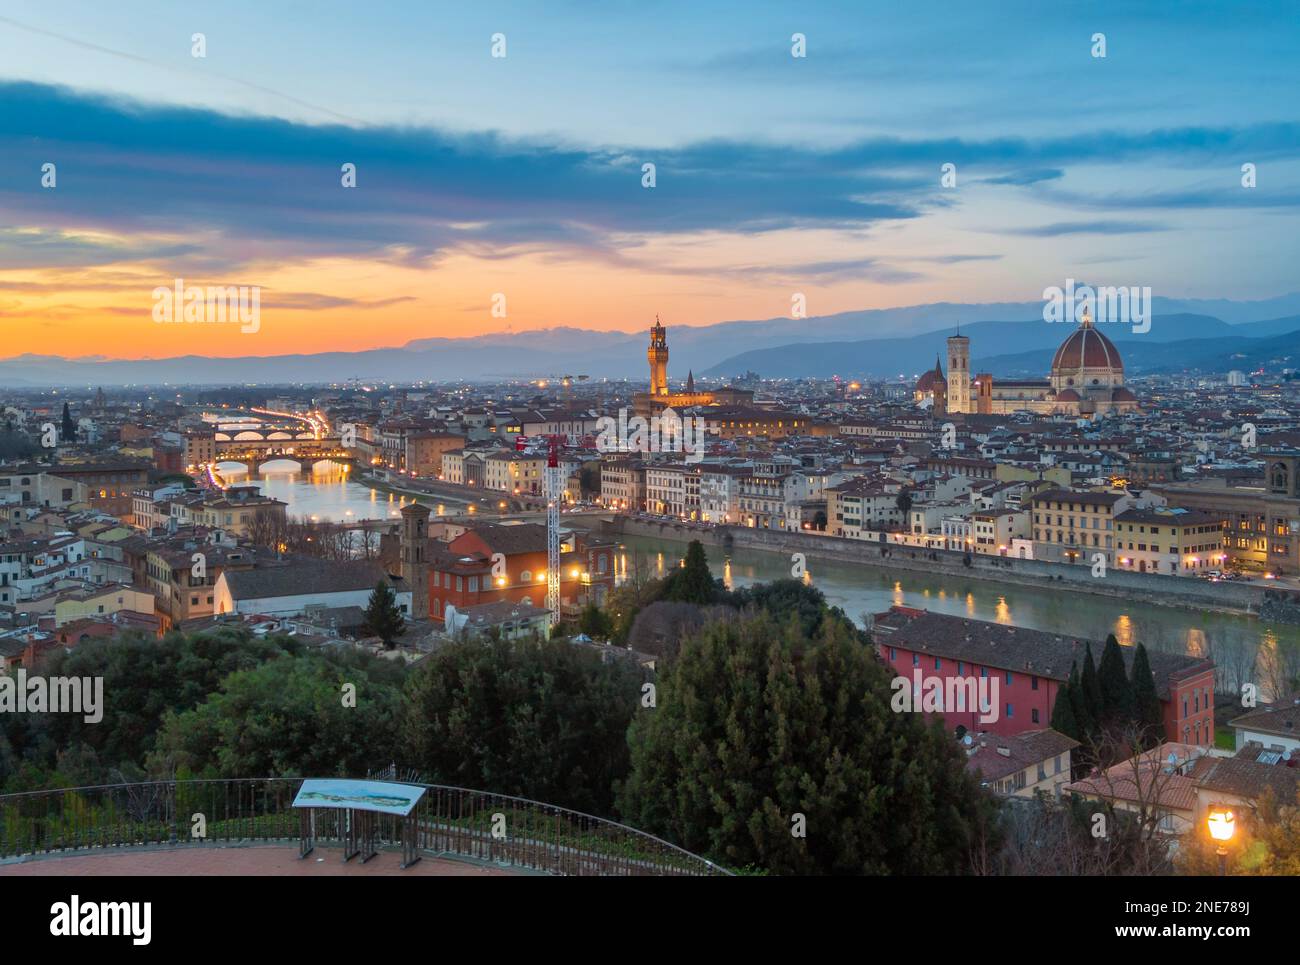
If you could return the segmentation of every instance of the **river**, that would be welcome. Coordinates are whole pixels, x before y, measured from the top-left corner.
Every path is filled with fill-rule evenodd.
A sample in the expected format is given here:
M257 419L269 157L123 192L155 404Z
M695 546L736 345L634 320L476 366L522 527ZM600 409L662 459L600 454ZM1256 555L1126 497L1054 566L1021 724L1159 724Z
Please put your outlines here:
M288 503L287 515L347 523L365 520L383 520L399 518L402 507L413 501L411 496L390 493L352 480L350 472L332 463L318 464L318 472L300 473L295 462L267 462L251 480L241 463L219 463L218 469L224 481L231 484L250 483L259 487L263 494ZM436 515L463 510L466 503L461 499L427 497L423 500Z
M1256 618L1162 606L943 575L930 575L818 560L809 577L832 603L862 626L864 615L886 610L892 605L905 605L945 613L1102 641L1112 632L1124 646L1143 642L1148 648L1211 657L1219 668L1220 689L1236 691L1243 682L1257 683L1267 696L1286 688L1285 680L1300 673L1300 627L1262 622ZM783 554L736 548L727 556L718 547L706 547L712 572L733 588L790 577L790 559ZM679 563L687 544L645 537L623 537L618 567L632 572L639 563L644 573L660 575Z

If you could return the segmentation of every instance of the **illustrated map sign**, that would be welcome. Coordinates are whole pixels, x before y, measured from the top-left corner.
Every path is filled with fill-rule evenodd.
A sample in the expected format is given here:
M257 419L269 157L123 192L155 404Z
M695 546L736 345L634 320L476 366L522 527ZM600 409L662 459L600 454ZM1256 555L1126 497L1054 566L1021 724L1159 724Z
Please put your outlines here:
M412 785L368 780L326 779L308 779L303 782L293 803L294 808L313 808L332 807L375 812L406 817L411 812L425 792L425 788Z

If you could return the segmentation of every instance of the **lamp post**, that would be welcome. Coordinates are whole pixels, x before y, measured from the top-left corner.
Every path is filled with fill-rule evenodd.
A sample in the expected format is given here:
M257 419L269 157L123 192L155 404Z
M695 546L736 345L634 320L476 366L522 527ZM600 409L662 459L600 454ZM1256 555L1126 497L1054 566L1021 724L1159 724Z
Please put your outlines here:
M1207 826L1212 839L1217 842L1216 853L1219 859L1219 876L1227 876L1227 851L1226 844L1233 838L1235 831L1235 819L1233 811L1228 807L1220 805L1212 805L1207 816Z

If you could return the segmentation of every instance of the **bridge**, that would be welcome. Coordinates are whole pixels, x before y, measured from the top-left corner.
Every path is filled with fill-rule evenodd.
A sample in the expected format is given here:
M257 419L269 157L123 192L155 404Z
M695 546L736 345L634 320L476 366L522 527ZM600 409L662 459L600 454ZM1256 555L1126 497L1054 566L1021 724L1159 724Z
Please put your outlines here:
M305 471L324 461L353 465L356 458L354 454L343 446L340 437L309 438L268 438L260 440L241 438L222 440L218 438L215 444L215 461L241 463L246 467L250 475L254 475L263 463L270 461L286 460L295 462Z

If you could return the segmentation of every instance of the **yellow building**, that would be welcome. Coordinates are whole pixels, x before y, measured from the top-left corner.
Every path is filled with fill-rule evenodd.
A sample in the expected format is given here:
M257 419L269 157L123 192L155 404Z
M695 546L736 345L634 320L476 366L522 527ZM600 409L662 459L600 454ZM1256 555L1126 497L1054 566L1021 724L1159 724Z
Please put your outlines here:
M100 617L124 610L150 616L155 614L155 598L152 593L122 585L111 585L83 591L76 591L60 599L54 606L55 626L60 627L75 620Z

